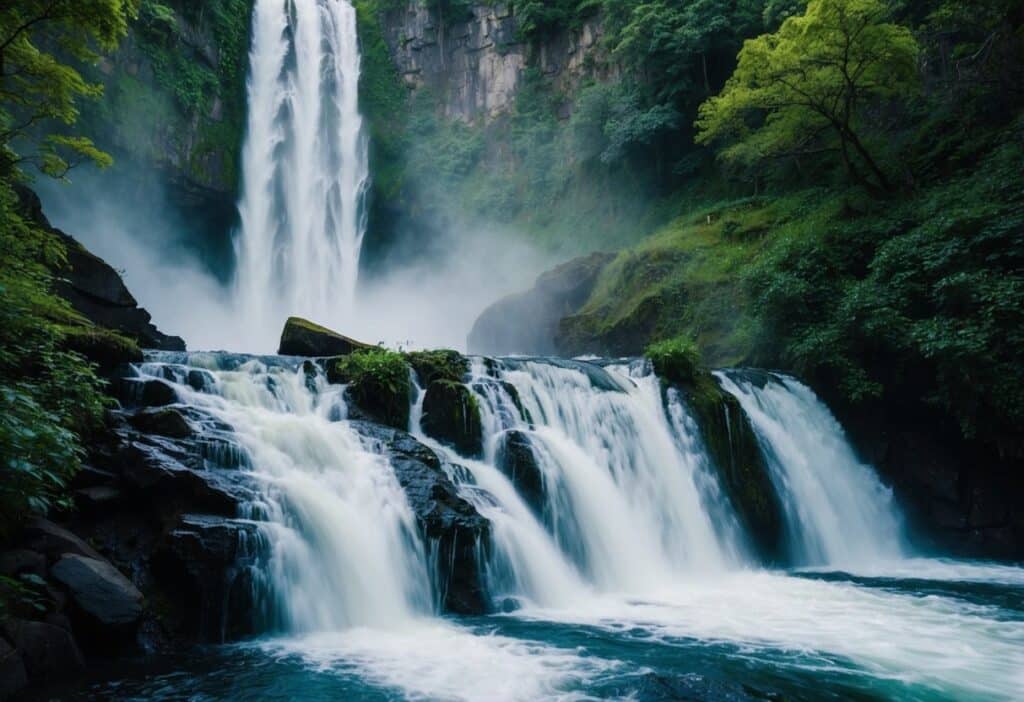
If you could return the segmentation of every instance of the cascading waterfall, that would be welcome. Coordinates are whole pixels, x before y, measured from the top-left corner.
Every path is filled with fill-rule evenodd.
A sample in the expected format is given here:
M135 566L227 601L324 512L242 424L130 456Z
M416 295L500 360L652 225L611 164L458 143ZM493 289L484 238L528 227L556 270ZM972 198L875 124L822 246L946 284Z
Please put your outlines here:
M321 371L312 377L294 363L199 354L189 359L190 366L160 362L142 364L139 376L171 382L182 403L200 410L232 429L231 440L237 443L260 489L258 498L245 507L243 516L254 520L268 548L262 574L271 601L267 618L277 630L290 633L336 631L359 626L396 628L432 614L431 580L413 514L386 458L371 451L343 419L347 411L340 386L329 386Z
M716 374L723 387L739 400L752 423L761 443L786 512L796 557L803 565L825 565L843 567L870 565L881 560L896 560L904 556L905 549L900 517L889 489L882 484L873 469L859 461L835 418L810 389L792 378L760 373L753 379L741 372Z
M366 216L364 198L368 180L368 145L358 107L360 63L355 10L348 0L256 0L253 15L248 94L249 118L243 157L243 192L239 206L241 228L236 241L238 267L234 293L241 317L252 338L247 340L251 348L270 347L287 316L298 315L343 328L353 309Z
M470 384L482 409L486 452L482 462L453 457L473 474L466 494L493 523L495 544L490 587L498 593L518 595L545 606L561 605L590 591L644 593L695 574L719 571L743 563L743 549L735 518L700 447L694 440L696 434L677 398L672 399L666 414L659 382L645 362L604 368L580 363L513 359L475 363ZM512 431L528 438L543 484L542 514L526 505L507 477L496 467L501 444Z

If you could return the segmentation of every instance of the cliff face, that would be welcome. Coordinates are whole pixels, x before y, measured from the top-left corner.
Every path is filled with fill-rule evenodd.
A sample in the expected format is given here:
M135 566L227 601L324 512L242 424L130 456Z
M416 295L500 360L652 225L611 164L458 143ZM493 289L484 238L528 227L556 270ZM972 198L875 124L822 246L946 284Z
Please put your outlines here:
M604 59L603 28L599 16L588 20L577 29L561 31L536 42L523 41L513 2L474 3L465 17L453 21L441 17L417 0L410 0L403 8L385 13L383 24L385 39L404 83L412 90L428 89L440 100L447 117L473 123L494 118L510 109L527 70L534 69L542 73L561 94L570 95L584 80L606 80L614 70Z
M203 4L182 0L147 0L118 51L90 69L88 78L105 84L103 100L83 106L82 127L100 146L115 155L114 174L137 174L146 179L154 178L168 191L173 203L183 211L220 219L232 216L239 167L238 163L245 122L245 79L252 0L215 0Z

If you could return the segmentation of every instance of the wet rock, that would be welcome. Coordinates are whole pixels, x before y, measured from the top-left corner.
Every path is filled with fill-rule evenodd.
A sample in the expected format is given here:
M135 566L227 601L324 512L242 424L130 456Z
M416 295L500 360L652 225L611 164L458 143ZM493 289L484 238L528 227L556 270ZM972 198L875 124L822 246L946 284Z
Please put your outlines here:
M544 479L533 447L529 437L521 431L509 431L501 438L497 453L497 465L511 481L519 494L538 515L543 513L545 504Z
M98 552L77 536L69 531L46 519L38 518L29 522L24 531L24 542L27 547L35 551L45 554L49 560L53 561L66 554L75 554L89 558L102 559Z
M424 431L432 437L455 448L460 454L470 457L480 457L483 451L483 432L479 404L471 391L462 383L445 380L438 380L430 384L424 396L422 426Z
M46 557L41 553L26 549L16 549L0 554L0 576L15 577L22 574L29 574L43 578L46 573Z
M75 491L76 504L81 508L88 510L97 510L107 508L121 501L124 496L121 490L117 488L106 486L95 486L97 487L83 488Z
M193 430L187 419L179 412L173 409L159 409L155 410L143 410L129 418L130 425L145 433L158 435L173 438L187 438L193 434Z
M0 700L6 700L11 699L25 688L28 684L28 677L21 654L12 647L4 638L0 637Z
M256 613L252 583L247 577L265 548L255 524L211 515L184 515L168 536L167 549L175 564L177 570L185 575L189 582L182 585L198 600L199 613L198 630L199 640L221 642L255 633Z
M772 693L749 689L737 684L710 679L700 675L667 675L654 672L646 672L627 682L618 683L603 690L602 697L635 699L645 702L753 702L757 700L782 700L781 696Z
M419 382L422 387L426 387L436 381L445 380L455 382L462 382L469 372L469 360L456 351L451 350L416 351L407 354L408 361L416 373Z
M121 465L122 476L129 486L148 495L158 495L163 502L174 500L187 505L220 514L234 514L238 505L238 498L235 493L235 483L231 482L226 471L200 470L185 465L162 448L134 441L118 453L117 458ZM201 460L197 451L189 458Z
M25 671L33 682L50 682L75 676L85 670L83 657L71 634L66 630L48 623L14 619L5 622L3 626L4 633L12 645L20 652ZM17 666L13 665L14 674L18 675ZM0 649L0 657L4 653Z
M292 317L287 320L280 342L278 353L284 356L326 357L347 355L356 350L371 348L370 345L352 339L302 318Z
M614 254L596 253L563 264L540 276L531 290L505 298L486 309L476 321L468 337L468 349L475 354L497 354L520 353L544 355L557 353L556 339L561 319L578 311L590 296L600 274L614 258Z
M467 614L485 613L488 608L485 590L481 581L482 564L478 559L489 543L491 525L471 504L459 496L457 488L448 477L436 454L407 433L368 422L356 421L351 425L364 436L378 443L389 458L399 483L405 492L428 547L433 541L443 584L443 605L446 611Z
M116 627L129 625L138 621L143 611L143 594L108 561L77 555L66 555L51 568L51 576L67 587L75 604L102 626Z
M691 411L704 445L711 457L713 466L718 472L721 482L748 534L763 557L770 561L779 561L784 555L784 523L783 510L762 451L749 419L736 398L722 390L713 376L703 371L691 384L676 384L666 391L677 394Z

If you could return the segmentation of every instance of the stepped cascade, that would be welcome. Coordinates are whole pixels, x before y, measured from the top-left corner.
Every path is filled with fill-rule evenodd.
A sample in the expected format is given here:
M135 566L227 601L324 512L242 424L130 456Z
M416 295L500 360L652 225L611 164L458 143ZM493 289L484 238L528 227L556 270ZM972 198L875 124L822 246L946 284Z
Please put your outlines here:
M236 306L248 332L248 348L271 347L283 320L295 314L339 324L347 322L353 310L361 249L366 226L365 195L368 182L368 145L358 104L360 65L355 8L346 0L257 0L254 6L248 87L248 129L242 157L242 195L239 203L240 229L236 238L237 272L233 293Z
M1020 587L1020 570L915 557L904 544L897 507L870 467L856 460L837 422L809 389L791 378L724 371L717 381L742 402L786 513L792 565L848 570L854 580L820 578L810 571L767 571L727 492L685 392L663 384L645 361L597 363L556 359L470 359L462 386L480 413L480 450L457 449L425 432L425 391L413 370L408 433L366 421L342 385L330 384L322 365L288 358L159 352L137 367L135 382L169 384L181 409L205 430L207 468L235 476L247 486L237 520L256 527L243 538L250 593L260 650L270 654L285 676L311 669L331 672L351 695L380 687L411 698L492 699L472 686L501 684L499 699L570 698L579 691L610 695L634 675L616 653L592 642L565 649L561 627L584 627L600 638L658 641L654 650L717 646L716 662L750 659L812 677L825 659L848 690L927 699L1009 699L1018 680L1024 641L1014 609L999 614L960 600L955 593L968 581L987 588ZM479 515L489 525L455 552L429 524L440 498L454 514ZM444 615L452 590L465 587L467 578L480 581L484 610L506 612L506 617L452 619ZM425 472L436 455L436 482L425 492L408 481L411 455ZM900 584L931 582L926 600ZM967 647L954 657L946 645L953 631ZM784 651L807 645L814 655L786 660ZM899 681L900 670L919 670L912 680ZM878 649L879 635L896 645Z

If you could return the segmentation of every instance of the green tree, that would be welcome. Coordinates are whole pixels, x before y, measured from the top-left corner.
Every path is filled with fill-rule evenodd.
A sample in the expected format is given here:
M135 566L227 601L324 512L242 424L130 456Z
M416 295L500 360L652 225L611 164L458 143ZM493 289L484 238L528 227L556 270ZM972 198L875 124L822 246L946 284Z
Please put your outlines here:
M726 142L721 154L725 160L750 165L767 158L839 150L844 168L852 180L877 193L893 189L888 175L869 147L866 135L873 117L867 111L885 100L906 96L914 90L919 79L917 62L918 46L909 29L889 22L887 7L879 0L811 0L804 15L788 18L776 33L766 34L747 42L740 53L738 65L721 94L702 104L697 124L699 143Z
M8 0L0 4L0 177L8 179L19 166L31 163L50 176L63 177L76 159L90 160L102 166L110 163L110 158L85 137L58 133L44 133L55 123L68 127L74 124L78 116L78 101L83 98L96 98L102 94L102 86L90 83L67 61L92 62L98 58L97 52L113 49L126 34L129 22L137 13L139 0Z

